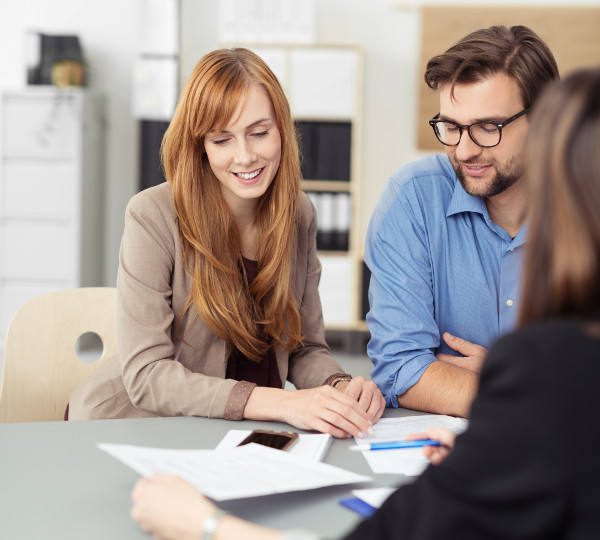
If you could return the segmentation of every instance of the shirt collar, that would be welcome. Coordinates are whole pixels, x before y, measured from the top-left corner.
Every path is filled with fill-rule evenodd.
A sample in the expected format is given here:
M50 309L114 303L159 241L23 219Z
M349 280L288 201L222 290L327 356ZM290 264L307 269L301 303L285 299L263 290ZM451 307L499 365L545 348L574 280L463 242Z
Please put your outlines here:
M459 180L455 177L454 191L451 199L446 211L446 217L466 212L472 212L481 214L489 228L508 243L508 248L515 248L525 243L527 235L527 222L521 229L515 238L511 239L506 231L493 222L490 217L483 198L470 195L463 188Z
M456 214L464 212L474 212L482 214L488 222L489 218L487 208L482 198L470 195L463 189L458 179L455 179L454 191L446 212L446 218Z
M520 246L526 243L528 234L528 222L526 222L521 228L518 233L512 241L510 247L514 249L515 248Z

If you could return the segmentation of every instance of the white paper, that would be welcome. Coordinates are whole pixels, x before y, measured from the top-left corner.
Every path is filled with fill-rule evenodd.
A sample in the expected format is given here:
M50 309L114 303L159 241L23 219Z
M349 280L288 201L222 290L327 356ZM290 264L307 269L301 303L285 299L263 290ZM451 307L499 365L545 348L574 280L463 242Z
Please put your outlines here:
M337 467L296 457L288 453L253 443L225 451L205 450L179 450L151 448L127 445L101 443L97 446L144 476L156 473L165 473L179 475L196 487L199 491L211 498L218 501L313 489L327 486L369 481L373 478L356 474Z
M288 453L297 457L314 461L322 461L332 441L332 436L328 434L314 433L316 434L299 434L298 440L287 450ZM230 430L224 437L215 449L220 451L235 448L251 433L251 430Z
M374 434L359 439L355 437L357 444L361 444L401 440L405 439L407 435L411 433L422 432L429 428L445 427L457 433L463 432L467 427L468 423L467 419L441 415L417 415L398 418L385 418L380 420L373 426ZM403 474L407 476L418 476L424 471L428 464L428 460L424 456L422 447L412 448L387 450L367 451L362 452L369 465L374 473L383 474L387 473L396 474Z

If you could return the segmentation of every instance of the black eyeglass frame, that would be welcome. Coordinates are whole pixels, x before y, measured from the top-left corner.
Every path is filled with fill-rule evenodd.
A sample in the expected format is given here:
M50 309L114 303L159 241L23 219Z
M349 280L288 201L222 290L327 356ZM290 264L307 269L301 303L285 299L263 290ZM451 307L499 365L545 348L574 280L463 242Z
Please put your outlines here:
M458 146L460 143L464 129L466 128L470 139L477 145L483 148L492 148L500 144L502 137L502 129L512 122L529 112L530 108L529 106L521 111L502 122L488 121L478 122L468 125L462 125L449 120L439 120L440 113L437 113L433 118L428 121L431 126L438 141L446 146ZM490 124L496 126L499 132L499 139L497 143L493 145L483 145L476 141L471 132L471 128L475 125ZM449 123L459 128L459 139L457 143L453 144L445 143L439 139L437 127L436 124L439 122Z

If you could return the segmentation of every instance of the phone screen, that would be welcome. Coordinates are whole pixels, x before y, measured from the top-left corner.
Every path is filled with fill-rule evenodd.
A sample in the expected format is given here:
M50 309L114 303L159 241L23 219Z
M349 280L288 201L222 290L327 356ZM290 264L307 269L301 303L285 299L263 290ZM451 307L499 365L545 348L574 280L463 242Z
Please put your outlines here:
M288 448L297 439L297 434L291 433L292 434L262 431L254 431L237 446L240 446L251 443L255 443L282 450Z

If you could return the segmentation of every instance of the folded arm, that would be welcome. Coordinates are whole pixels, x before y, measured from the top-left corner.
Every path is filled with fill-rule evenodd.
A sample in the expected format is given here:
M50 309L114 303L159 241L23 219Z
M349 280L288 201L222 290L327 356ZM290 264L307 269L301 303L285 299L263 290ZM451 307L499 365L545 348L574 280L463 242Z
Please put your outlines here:
M436 357L435 352L442 342L440 325L450 321L437 321L440 300L433 292L441 286L450 287L450 283L439 277L440 269L435 269L432 263L432 251L437 248L431 244L431 233L418 205L412 204L410 196L405 196L405 188L389 182L369 226L365 259L371 271L369 294L370 310L366 318L371 335L367 351L374 365L372 377L384 394L387 406L396 407L400 406L435 413L466 416L478 385L478 374L485 349L458 339L452 340L447 336L446 343L457 351L457 355L440 354ZM468 354L474 358L460 358L460 354ZM472 346L466 353L467 344Z

